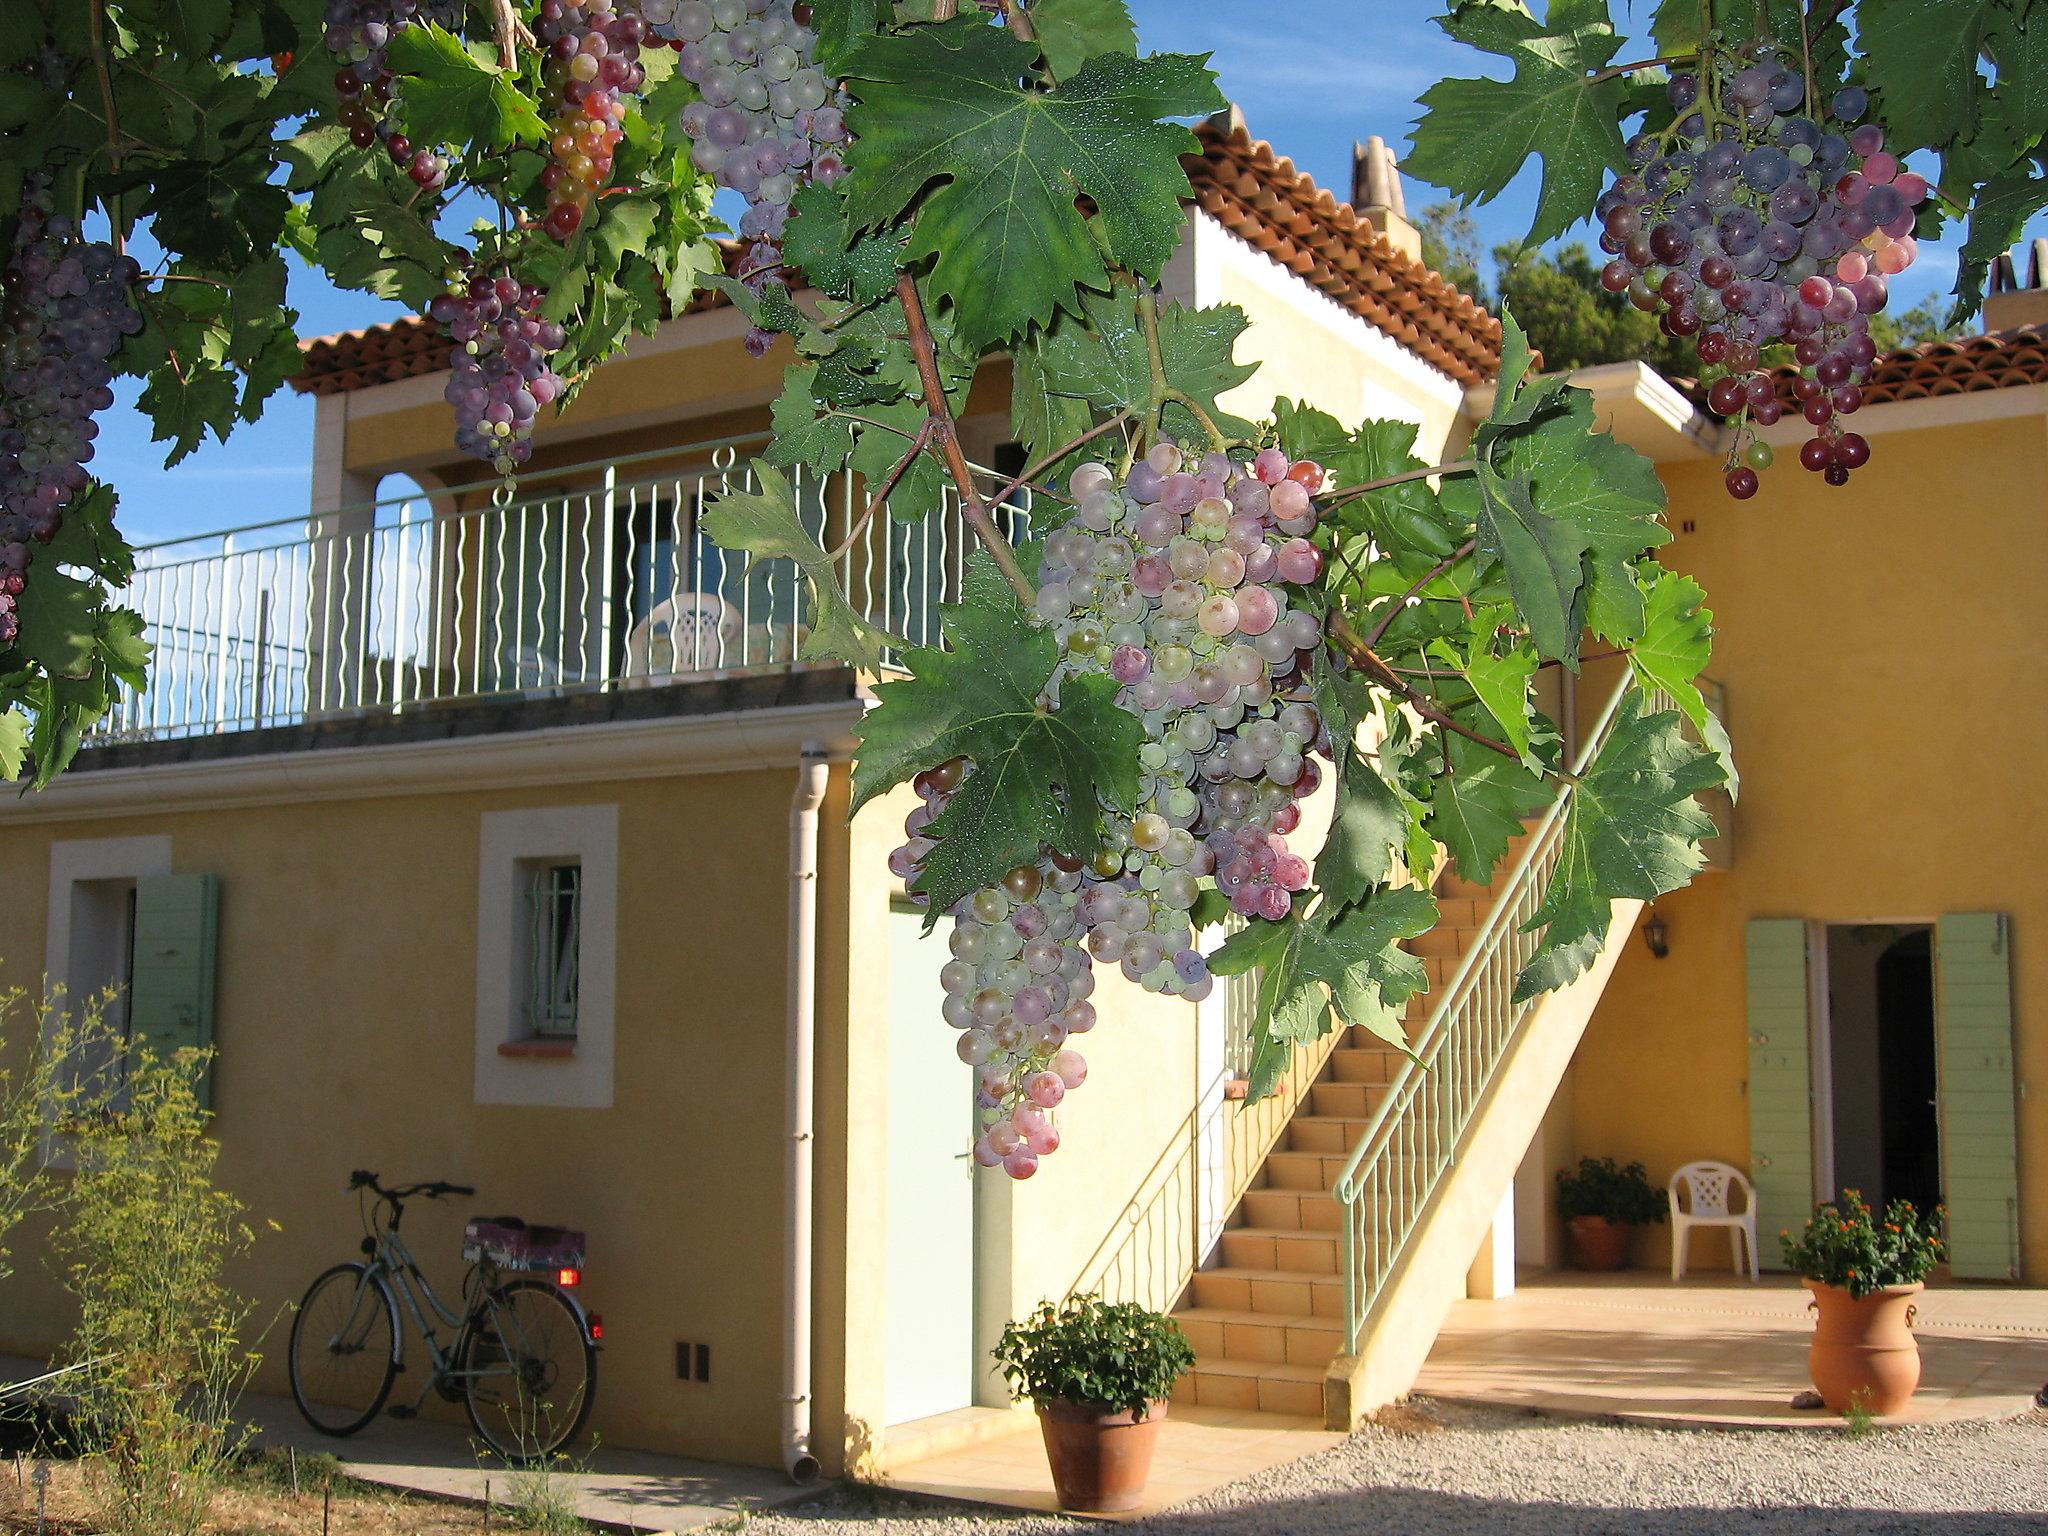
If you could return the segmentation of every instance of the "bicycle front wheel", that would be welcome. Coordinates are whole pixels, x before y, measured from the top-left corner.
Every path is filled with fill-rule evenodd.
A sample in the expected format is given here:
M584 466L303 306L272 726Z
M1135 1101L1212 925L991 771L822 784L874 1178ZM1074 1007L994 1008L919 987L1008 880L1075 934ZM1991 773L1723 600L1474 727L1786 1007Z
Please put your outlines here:
M348 1436L365 1426L383 1406L397 1371L396 1346L398 1323L396 1303L386 1282L361 1263L339 1263L315 1279L299 1305L290 1334L289 1375L293 1397L302 1414L313 1427L332 1436Z
M469 1415L480 1437L510 1462L543 1460L576 1438L592 1409L596 1372L596 1351L577 1308L558 1288L541 1280L518 1280L491 1290L479 1301L465 1335L459 1363Z

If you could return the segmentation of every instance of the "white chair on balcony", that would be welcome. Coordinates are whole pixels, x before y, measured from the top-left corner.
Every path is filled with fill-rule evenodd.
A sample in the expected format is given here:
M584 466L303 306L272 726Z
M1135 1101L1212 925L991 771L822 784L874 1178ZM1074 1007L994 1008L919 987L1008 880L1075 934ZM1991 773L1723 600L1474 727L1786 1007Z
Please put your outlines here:
M744 617L735 606L715 594L684 592L658 603L628 637L622 687L646 688L684 676L738 666L743 662Z
M1745 1176L1733 1166L1713 1161L1697 1161L1679 1168L1671 1177L1667 1189L1670 1205L1673 1281L1683 1279L1691 1228L1700 1227L1729 1228L1735 1273L1742 1276L1745 1252L1750 1280L1759 1280L1759 1256L1754 1189ZM1731 1197L1740 1192L1742 1209L1732 1208Z

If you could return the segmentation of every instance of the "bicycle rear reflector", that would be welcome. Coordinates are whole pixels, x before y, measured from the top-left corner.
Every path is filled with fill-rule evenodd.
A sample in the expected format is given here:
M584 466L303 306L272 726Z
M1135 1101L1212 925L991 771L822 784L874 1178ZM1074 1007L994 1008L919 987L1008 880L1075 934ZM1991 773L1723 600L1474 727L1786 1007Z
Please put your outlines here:
M589 1314L587 1318L591 1340L595 1342L601 1342L604 1337L604 1328L602 1314Z
M556 1279L559 1286L563 1288L573 1288L579 1285L582 1277L580 1268L574 1267L563 1267L558 1269Z

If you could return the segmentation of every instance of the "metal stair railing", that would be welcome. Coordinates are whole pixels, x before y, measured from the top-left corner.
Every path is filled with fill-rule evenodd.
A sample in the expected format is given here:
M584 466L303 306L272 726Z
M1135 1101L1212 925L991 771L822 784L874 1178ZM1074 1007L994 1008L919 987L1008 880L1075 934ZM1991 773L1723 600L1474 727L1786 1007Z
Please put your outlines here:
M1545 899L1558 856L1573 786L1567 781L1546 809L1505 886L1470 942L1463 959L1332 1189L1340 1205L1347 1353L1356 1353L1366 1318L1449 1167L1507 1046L1543 998L1514 1002L1514 981L1541 941L1523 927ZM1625 676L1586 738L1572 769L1582 773L1608 740L1633 681ZM1652 709L1675 707L1660 691L1649 696Z

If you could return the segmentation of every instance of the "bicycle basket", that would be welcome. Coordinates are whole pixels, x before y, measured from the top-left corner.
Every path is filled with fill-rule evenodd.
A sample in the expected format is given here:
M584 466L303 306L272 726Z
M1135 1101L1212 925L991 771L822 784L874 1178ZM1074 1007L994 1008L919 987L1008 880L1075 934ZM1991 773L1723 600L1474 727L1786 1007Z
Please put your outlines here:
M465 1262L485 1262L503 1270L536 1271L583 1267L586 1242L585 1233L571 1229L523 1223L515 1218L471 1218L465 1225L462 1253Z

